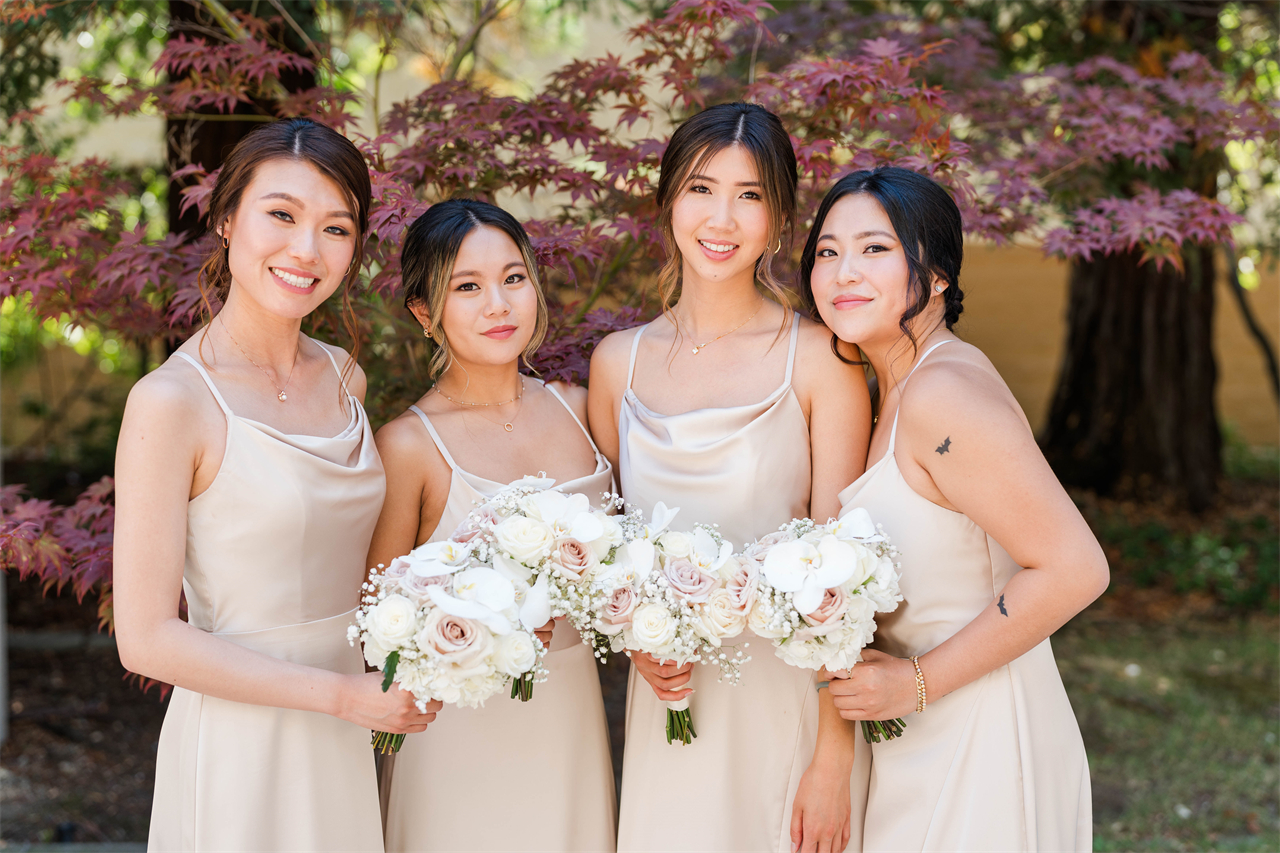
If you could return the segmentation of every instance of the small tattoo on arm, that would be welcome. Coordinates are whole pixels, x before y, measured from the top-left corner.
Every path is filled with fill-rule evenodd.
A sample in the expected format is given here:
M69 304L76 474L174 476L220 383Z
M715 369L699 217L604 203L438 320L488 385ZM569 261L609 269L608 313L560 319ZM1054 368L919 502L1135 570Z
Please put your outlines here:
M999 599L997 603L998 608L1001 614L1008 618L1008 613L1005 604L1005 596L1006 595L1002 594Z
M936 448L936 452L940 455L946 454L949 450L951 445L951 440L948 436L941 445Z

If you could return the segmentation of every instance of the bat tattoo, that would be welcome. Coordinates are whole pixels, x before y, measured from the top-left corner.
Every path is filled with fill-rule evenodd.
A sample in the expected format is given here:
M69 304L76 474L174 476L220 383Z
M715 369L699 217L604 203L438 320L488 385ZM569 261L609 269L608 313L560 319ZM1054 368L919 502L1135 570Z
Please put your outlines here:
M998 608L1001 614L1007 617L1009 615L1005 606L1005 596L1006 595L1002 594L999 599L997 603Z
M951 440L948 436L941 445L936 448L936 452L940 455L946 454L949 450L951 445Z

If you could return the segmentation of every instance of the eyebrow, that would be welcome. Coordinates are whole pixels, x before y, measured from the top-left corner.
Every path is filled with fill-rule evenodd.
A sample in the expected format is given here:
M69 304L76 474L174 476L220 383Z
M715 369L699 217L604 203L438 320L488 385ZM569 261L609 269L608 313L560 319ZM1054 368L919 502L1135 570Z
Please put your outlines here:
M450 280L460 277L480 277L480 272L472 270L466 270L462 271L456 271L451 275ZM527 265L522 261L514 261L507 264L502 268L502 273L513 267L519 267L523 268Z
M857 240L872 236L884 236L894 240L898 239L894 233L881 230L869 230L853 235L853 239ZM827 233L819 236L818 240L833 240L838 238L833 234Z
M271 199L282 199L290 202L305 210L305 203L299 199L285 192L274 192L266 194L261 197L262 200ZM348 211L344 210L330 211L329 217L341 217L354 221L354 216Z
M703 181L716 184L720 184L718 180L709 176L698 174L690 176L689 181ZM736 182L733 186L744 187L760 187L761 183L757 181L744 181Z

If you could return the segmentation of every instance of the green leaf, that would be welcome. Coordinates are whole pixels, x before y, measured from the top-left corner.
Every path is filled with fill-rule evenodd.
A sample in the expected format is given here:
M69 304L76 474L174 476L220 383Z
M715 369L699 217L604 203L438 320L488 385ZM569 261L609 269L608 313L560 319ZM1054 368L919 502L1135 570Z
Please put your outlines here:
M391 685L392 685L398 664L399 656L399 651L393 651L387 656L384 667L384 677L382 685L383 692L389 691Z

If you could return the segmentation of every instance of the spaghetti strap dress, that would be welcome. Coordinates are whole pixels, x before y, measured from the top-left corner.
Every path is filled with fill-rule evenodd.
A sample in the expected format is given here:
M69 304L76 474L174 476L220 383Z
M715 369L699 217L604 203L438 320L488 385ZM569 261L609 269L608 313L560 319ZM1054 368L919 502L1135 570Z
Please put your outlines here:
M1048 638L1024 655L928 705L924 714L908 716L904 736L872 745L862 848L874 851L1091 851L1092 818L1089 772L1081 734L1058 671ZM864 507L900 551L902 604L878 620L874 647L898 657L925 655L967 625L995 600L1020 568L1004 549L964 514L939 506L916 493L904 479L894 457L897 422L896 414L886 455L841 493L842 514ZM928 357L945 340L926 351L916 368Z
M545 663L549 679L536 685L531 701L521 702L501 692L478 709L445 706L425 732L409 735L395 757L387 804L386 847L392 851L614 851L616 800L604 704L593 652L571 625L557 620ZM411 406L450 468L451 478L445 509L427 543L447 539L473 508L506 485L471 474L459 468L425 412ZM564 406L588 439L597 459L595 473L556 485L559 490L586 494L595 506L614 489L612 468L570 407L551 386L545 386Z
M666 706L633 667L629 679L618 847L620 851L790 851L791 805L800 780L812 758L817 738L818 710L814 672L789 666L774 655L770 643L749 632L744 636L750 658L736 687L718 681L715 667L695 666L692 672L690 705L697 736L690 745L668 744L665 735ZM671 527L687 531L697 522L716 524L735 549L808 512L811 492L811 452L807 420L791 384L799 331L798 315L793 319L783 383L759 403L665 415L646 408L631 388L642 328L634 338L619 420L619 473L623 498L649 513L656 502L681 508Z
M192 627L274 658L346 674L364 673L363 655L346 640L363 578L367 552L385 495L385 477L365 413L356 397L346 394L351 422L334 438L289 434L234 414L199 361L179 352L199 373L227 418L227 439L222 464L209 488L189 502L183 586ZM233 702L174 687L160 735L148 850L159 851L381 851L382 844L374 763L367 729L322 713Z

